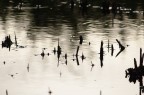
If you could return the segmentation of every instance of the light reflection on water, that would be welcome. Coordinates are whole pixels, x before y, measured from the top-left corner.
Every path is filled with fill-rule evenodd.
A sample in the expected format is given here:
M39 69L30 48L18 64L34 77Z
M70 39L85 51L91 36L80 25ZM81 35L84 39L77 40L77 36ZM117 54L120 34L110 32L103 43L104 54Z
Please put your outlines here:
M0 49L1 54L0 56L1 60L0 73L1 76L0 81L0 94L5 95L5 89L8 89L10 95L41 95L39 94L47 95L48 91L48 87L50 87L54 95L70 95L74 94L79 95L99 95L101 90L103 95L135 95L139 93L139 84L129 84L128 80L125 77L125 70L130 67L133 67L133 58L139 57L139 47L144 48L144 42L143 15L138 13L128 14L130 13L118 14L114 19L112 14L104 16L99 10L91 10L88 15L83 17L79 12L74 12L72 13L68 10L64 10L63 12L59 10L55 10L39 9L39 10L28 8L26 8L21 11L17 11L13 9L6 9L4 13L0 17L0 40L3 41L5 36L10 34L13 42L14 40L14 31L17 36L18 45L24 46L26 48L16 48L15 45L12 45L10 53L5 47ZM76 49L79 44L79 36L82 35L84 39L83 45L80 45L80 49L78 59L80 64L78 67L74 55L76 53ZM101 69L99 57L100 49L100 44L103 39L104 45L104 65ZM53 52L54 47L57 48L58 38L62 49L62 54L59 60L59 66L58 63L57 55L54 55ZM117 45L116 38L127 48L117 57L115 57L119 50L118 43ZM110 51L109 53L107 47L108 39L114 46L114 56L111 56ZM43 60L41 56L42 48L48 48L44 51L46 54ZM67 64L66 66L64 56L66 52L68 56ZM87 57L82 61L81 57L82 53ZM91 72L91 60L95 65ZM29 73L27 70L27 66L29 63ZM3 65L4 60L7 64ZM14 74L13 78L9 75ZM46 56L48 52L50 55ZM89 42L91 43L89 46Z

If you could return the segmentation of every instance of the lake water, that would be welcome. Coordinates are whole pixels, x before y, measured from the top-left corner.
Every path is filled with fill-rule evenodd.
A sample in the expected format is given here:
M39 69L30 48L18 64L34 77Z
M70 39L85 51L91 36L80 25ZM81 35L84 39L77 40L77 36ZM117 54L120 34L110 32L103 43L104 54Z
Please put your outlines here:
M134 64L133 60L135 57L139 63L139 54L140 48L144 49L144 19L143 10L139 5L136 10L135 10L130 13L127 7L122 14L118 14L114 17L112 13L104 15L99 8L94 8L90 9L86 15L82 15L80 11L74 9L72 13L69 9L65 9L61 8L53 9L42 8L38 10L34 8L24 7L21 11L13 8L9 7L0 11L0 41L4 41L5 37L6 36L10 35L12 42L15 42L15 33L17 38L18 48L13 43L10 50L6 48L0 48L0 95L6 95L6 88L9 95L48 95L49 90L51 90L53 95L139 95L139 84L138 80L135 84L129 82L128 78L125 78L125 71L129 68L133 68ZM101 41L103 41L104 56L103 65L101 68L100 57L100 47ZM58 49L57 48L58 44L58 39L62 51L60 57L53 53L54 48ZM118 39L125 48L116 58L116 56L120 49L116 39ZM114 49L113 57L111 54L111 47L108 52L108 40L110 47L113 43ZM83 39L82 45L79 45L79 36L82 35ZM77 59L75 55L78 46L80 47ZM43 50L45 55L44 57L40 56ZM67 54L67 65L66 63L65 54ZM82 55L86 56L82 61ZM95 65L91 68L92 63Z

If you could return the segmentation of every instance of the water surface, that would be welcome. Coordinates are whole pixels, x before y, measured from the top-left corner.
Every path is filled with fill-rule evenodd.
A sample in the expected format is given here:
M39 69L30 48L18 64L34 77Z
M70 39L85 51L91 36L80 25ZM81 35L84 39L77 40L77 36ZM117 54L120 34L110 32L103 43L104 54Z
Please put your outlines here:
M0 94L4 95L7 88L9 95L47 95L50 88L54 95L100 95L100 93L103 95L139 95L139 85L138 81L134 84L129 82L127 78L125 78L125 70L131 67L134 67L133 59L135 58L139 59L139 49L142 48L144 49L144 17L143 12L140 6L137 6L136 10L132 11L133 12L126 11L122 14L117 14L115 17L111 14L104 15L100 9L94 8L89 10L87 14L83 16L79 10L75 10L72 12L68 9L50 9L44 8L38 9L29 7L25 7L21 10L13 9L10 7L0 11L0 41L3 41L7 35L10 35L13 42L15 42L15 32L17 37L18 47L16 48L15 44L12 45L10 51L6 48L0 48L1 55L0 56L0 85ZM104 52L104 56L103 65L101 68L100 59L100 46L102 40L104 44L103 46ZM59 38L59 44L62 50L62 52L59 59L57 58L57 54L52 53L55 47L57 50L58 42ZM118 39L125 48L116 58L116 56L120 49L116 39ZM108 52L108 41L109 39L109 44L114 46L114 52L112 57L111 55L111 47ZM76 52L77 46L80 46L78 56L79 66L75 56ZM82 35L84 40L82 45L79 45L79 36ZM43 48L47 48L44 50L45 56L42 58L41 54L43 50ZM65 54L67 54L67 66L65 63ZM86 57L83 61L81 57L82 54ZM95 66L91 69L92 62ZM29 64L29 73L27 68ZM13 77L10 75L14 75Z

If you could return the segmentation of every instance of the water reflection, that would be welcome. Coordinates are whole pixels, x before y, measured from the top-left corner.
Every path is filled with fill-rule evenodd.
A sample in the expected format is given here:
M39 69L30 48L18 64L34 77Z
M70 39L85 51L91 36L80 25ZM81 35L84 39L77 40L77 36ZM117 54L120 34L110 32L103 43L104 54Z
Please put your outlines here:
M143 33L144 35L143 26L143 6L139 5L134 6L134 8L121 4L119 6L119 2L115 2L108 7L102 9L100 5L96 6L92 6L86 1L81 2L81 7L78 7L80 3L73 4L73 0L71 0L71 9L67 5L63 6L58 5L53 2L51 6L44 7L43 3L38 3L31 7L23 5L21 10L13 9L9 6L3 6L0 0L0 2L2 9L0 9L0 29L1 31L0 40L5 42L4 37L8 35L12 35L10 37L14 44L10 45L11 50L12 51L8 52L4 49L0 49L2 53L0 56L3 64L6 67L0 66L1 84L0 88L4 89L9 88L13 92L12 95L21 94L25 88L23 95L35 95L38 93L45 95L43 92L47 91L47 86L53 87L54 95L67 95L65 88L69 93L69 89L72 94L78 94L76 92L81 95L94 94L99 95L99 90L99 89L103 89L103 93L108 95L117 94L121 95L124 94L130 95L134 95L138 92L132 90L132 91L127 90L126 92L124 87L129 87L129 84L124 83L123 72L125 68L129 68L132 64L118 64L121 63L129 63L131 58L133 58L137 54L130 54L139 47L143 47ZM140 89L144 89L143 88L142 78L143 74L136 73L136 69L137 68L141 68L136 65L136 59L134 59L135 67L126 71L127 76L130 76L129 72L133 72L132 73L130 79L132 82L136 82L137 79L140 83ZM131 44L129 48L126 48L127 44ZM14 84L16 88L15 88L8 84ZM136 90L134 86L130 86L130 88ZM50 89L48 94L53 94ZM21 89L20 90L19 85L22 85ZM15 72L19 72L18 76ZM5 75L11 76L10 78L6 76ZM1 46L8 46L4 44ZM34 91L31 89L35 89ZM100 94L102 94L101 90Z

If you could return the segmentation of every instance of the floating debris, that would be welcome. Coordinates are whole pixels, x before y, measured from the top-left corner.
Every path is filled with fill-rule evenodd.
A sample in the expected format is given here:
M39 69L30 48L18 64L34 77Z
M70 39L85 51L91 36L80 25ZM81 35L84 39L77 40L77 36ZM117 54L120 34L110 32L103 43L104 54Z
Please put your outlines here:
M91 45L90 41L89 44L90 45Z
M19 46L19 48L25 48L27 46Z
M29 68L30 68L28 63L27 70L29 73Z
M92 63L92 60L91 63L91 72L92 70L95 65L95 64Z
M48 90L49 95L53 94L52 93L51 89L49 87L49 92Z
M3 64L5 65L6 62L4 60Z
M43 50L46 50L48 48L43 48Z
M13 78L14 78L14 74L8 74Z

